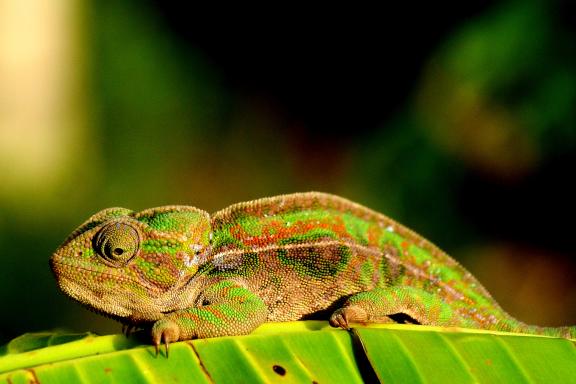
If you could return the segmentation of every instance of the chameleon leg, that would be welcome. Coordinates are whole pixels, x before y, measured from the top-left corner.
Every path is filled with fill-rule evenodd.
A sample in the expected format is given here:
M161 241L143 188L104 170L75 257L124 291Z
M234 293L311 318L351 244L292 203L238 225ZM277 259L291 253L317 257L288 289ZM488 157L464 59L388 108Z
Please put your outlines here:
M349 322L372 323L393 322L390 316L398 314L405 314L419 324L430 324L444 326L465 326L466 320L455 314L449 305L436 296L417 288L409 287L390 287L386 288L378 288L353 295L344 303L343 307L336 310L330 318L330 324L335 327L349 329Z
M203 291L204 304L198 307L194 307L169 313L163 318L155 322L152 328L152 338L156 348L162 342L167 345L172 342L196 338L203 338L230 335L247 334L259 325L264 322L267 316L267 308L263 301L255 294L237 282L230 280L222 280L211 285Z

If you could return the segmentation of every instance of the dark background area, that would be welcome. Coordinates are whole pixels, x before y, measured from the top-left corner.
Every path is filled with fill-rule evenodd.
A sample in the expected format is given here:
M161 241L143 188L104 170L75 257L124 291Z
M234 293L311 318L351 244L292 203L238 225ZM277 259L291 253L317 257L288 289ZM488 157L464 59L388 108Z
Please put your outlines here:
M79 74L64 100L74 118L62 117L71 127L55 124L50 133L58 144L59 161L22 172L26 158L34 154L25 142L12 158L2 157L6 171L0 201L1 303L10 316L3 316L0 325L1 342L25 332L62 327L78 331L119 332L119 325L86 311L59 294L46 262L59 243L90 214L109 206L123 206L137 210L165 204L189 204L213 212L235 202L283 193L317 190L339 194L391 216L430 239L470 269L509 312L523 320L544 325L576 324L575 254L572 245L575 212L573 179L576 153L576 81L575 8L571 2L519 1L476 1L461 5L447 4L324 7L287 4L268 9L215 5L210 9L187 6L178 1L121 1L92 3L68 13L75 32L71 41L78 50L63 70ZM17 146L16 126L0 122L6 145Z
M493 1L473 1L466 4L391 4L386 6L344 7L330 7L286 5L273 10L253 8L249 11L240 7L222 12L222 5L209 9L197 10L177 1L151 1L153 5L176 38L187 47L200 50L221 73L227 86L244 93L260 95L278 104L286 115L288 126L292 121L303 122L305 140L316 141L353 139L379 129L395 112L406 104L418 82L422 65L455 28L463 22L489 9Z
M311 9L299 6L284 6L264 16L256 8L241 15L223 15L219 9L196 11L177 1L151 1L173 34L191 49L200 49L223 75L226 86L243 93L264 98L281 110L286 125L279 126L288 137L296 131L294 152L306 162L311 152L327 148L345 146L351 141L367 140L409 102L420 81L421 67L440 45L465 22L493 10L496 1L474 1L463 4L392 4L383 9L378 6L369 6L363 9L336 8L328 9ZM556 189L574 168L576 154L571 149L550 154L534 171L518 180L507 182L475 169L467 170L459 186L457 207L489 236L505 236L511 240L570 253L572 225L538 227L537 222L550 222L575 213L573 204L566 206L576 191L572 183ZM564 1L550 7L550 23L574 38L576 8L573 3ZM530 86L528 77L504 91L510 103L522 98ZM322 164L319 168L329 167L337 153L313 158ZM507 211L507 215L499 219L496 212Z

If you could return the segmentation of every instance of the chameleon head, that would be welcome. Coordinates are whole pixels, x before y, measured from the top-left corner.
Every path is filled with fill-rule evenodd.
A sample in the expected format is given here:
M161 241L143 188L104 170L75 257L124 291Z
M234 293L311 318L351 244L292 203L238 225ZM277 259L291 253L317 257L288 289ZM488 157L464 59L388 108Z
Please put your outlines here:
M73 232L51 257L50 264L60 288L68 295L91 309L127 323L140 323L154 321L162 317L162 313L173 311L189 303L182 299L181 292L210 254L210 218L208 213L192 207L180 206L167 206L147 210L136 213L125 208L110 208L95 214Z

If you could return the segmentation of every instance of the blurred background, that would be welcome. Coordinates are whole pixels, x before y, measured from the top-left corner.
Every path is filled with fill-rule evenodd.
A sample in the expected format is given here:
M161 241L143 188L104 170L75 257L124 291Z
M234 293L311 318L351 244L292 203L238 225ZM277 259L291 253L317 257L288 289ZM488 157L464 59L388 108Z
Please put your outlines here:
M61 328L77 331L119 332L121 325L85 310L59 293L48 266L48 258L65 237L92 213L112 205L137 210L167 204L189 204L213 212L235 202L296 191L320 190L342 195L391 216L436 243L472 271L510 313L527 322L549 325L576 324L576 254L574 250L576 137L576 7L573 1L518 0L473 1L458 5L388 5L384 8L316 8L287 4L268 9L218 4L211 9L183 6L183 2L146 0L82 1L0 0L0 321L0 343L25 332Z

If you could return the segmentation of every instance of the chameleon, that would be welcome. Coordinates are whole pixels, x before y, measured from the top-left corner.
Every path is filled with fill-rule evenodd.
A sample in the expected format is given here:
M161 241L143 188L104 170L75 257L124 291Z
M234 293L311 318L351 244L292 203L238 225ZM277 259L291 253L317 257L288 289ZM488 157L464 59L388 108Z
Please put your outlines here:
M91 310L119 321L126 327L149 329L157 354L159 345L165 344L167 354L169 343L189 339L248 334L264 322L280 322L307 319L328 319L331 326L350 329L351 323L404 323L481 329L576 338L576 327L543 327L525 324L508 315L471 273L431 242L387 216L341 197L319 192L305 192L270 197L235 204L212 215L195 207L180 205L165 206L136 212L125 208L109 208L96 213L76 229L51 256L50 265L60 289L66 294Z

